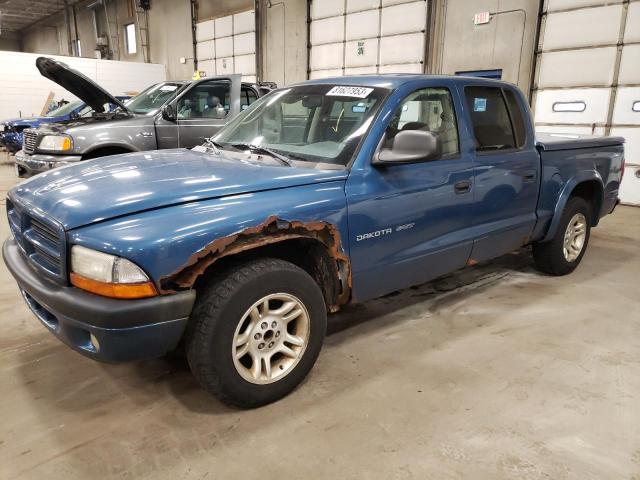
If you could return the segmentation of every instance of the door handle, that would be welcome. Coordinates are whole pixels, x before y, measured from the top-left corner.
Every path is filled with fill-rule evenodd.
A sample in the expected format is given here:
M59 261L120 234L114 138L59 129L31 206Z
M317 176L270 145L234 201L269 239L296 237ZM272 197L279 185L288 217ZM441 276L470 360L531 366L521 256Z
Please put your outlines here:
M454 190L456 194L461 194L469 192L471 189L471 181L465 180L464 181L460 181L455 183L454 186Z
M525 182L531 182L535 181L536 177L537 176L535 171L527 171L522 173L524 183Z

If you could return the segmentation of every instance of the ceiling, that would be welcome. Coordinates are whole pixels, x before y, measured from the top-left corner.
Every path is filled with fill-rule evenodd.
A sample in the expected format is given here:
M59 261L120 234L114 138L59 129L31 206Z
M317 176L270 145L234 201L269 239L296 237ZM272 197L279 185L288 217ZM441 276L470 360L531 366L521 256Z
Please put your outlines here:
M10 32L14 33L36 22L64 9L64 0L0 0L0 27L3 35ZM70 4L75 2L67 2Z

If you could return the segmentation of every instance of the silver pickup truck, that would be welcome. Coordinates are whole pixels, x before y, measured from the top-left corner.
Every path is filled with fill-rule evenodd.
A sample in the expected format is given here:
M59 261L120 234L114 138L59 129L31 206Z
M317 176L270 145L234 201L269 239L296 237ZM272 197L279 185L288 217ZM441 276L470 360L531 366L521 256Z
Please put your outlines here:
M16 154L15 162L18 176L27 177L53 168L87 159L130 152L181 147L190 148L203 143L205 139L212 136L233 117L275 86L269 83L257 84L243 83L239 74L216 77L208 77L194 81L168 81L153 85L124 104L90 79L61 62L45 57L39 57L35 64L42 75L63 87L92 107L96 113L90 117L71 120L24 131L23 149ZM107 104L114 104L119 107L109 112Z

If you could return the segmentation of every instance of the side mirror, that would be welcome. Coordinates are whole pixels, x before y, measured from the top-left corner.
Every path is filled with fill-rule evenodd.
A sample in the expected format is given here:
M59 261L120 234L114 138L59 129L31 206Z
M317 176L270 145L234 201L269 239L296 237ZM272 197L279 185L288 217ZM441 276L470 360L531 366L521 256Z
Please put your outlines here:
M442 150L441 140L438 135L430 131L414 130L399 131L393 139L391 147L384 147L380 148L373 162L377 165L412 163L437 159L441 156Z
M161 111L162 117L165 120L172 122L176 122L177 118L174 110L172 105L168 103L168 105L163 106Z

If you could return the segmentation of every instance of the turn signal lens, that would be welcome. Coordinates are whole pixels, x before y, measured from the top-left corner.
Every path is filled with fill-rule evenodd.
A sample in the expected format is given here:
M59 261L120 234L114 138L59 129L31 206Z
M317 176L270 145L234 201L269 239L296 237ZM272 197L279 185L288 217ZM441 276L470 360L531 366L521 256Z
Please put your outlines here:
M129 299L144 298L159 295L153 283L141 268L129 260L94 250L75 244L71 249L71 267L70 280L72 285L89 292L112 298Z
M40 141L38 147L40 150L53 151L67 151L72 149L72 142L70 136L56 135L45 135Z
M123 299L138 299L156 296L158 294L153 282L149 282L121 284L107 283L87 278L73 272L71 272L70 277L71 284L86 291L99 295L107 297Z

